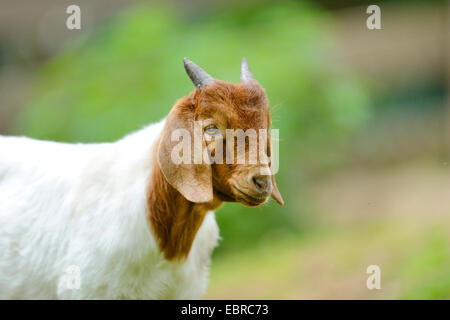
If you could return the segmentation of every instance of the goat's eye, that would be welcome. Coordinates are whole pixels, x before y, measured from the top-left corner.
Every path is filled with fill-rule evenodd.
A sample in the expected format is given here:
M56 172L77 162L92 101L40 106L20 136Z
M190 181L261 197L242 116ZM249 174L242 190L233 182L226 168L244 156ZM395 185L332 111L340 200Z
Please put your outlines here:
M205 131L205 133L211 136L219 135L220 134L220 130L214 125L209 125L211 126L206 127L204 131Z

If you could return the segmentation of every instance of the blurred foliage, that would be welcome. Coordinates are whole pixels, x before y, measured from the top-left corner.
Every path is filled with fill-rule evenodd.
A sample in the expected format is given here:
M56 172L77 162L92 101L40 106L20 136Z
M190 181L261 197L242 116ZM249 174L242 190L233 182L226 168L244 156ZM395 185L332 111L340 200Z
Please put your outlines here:
M210 12L183 14L167 6L139 6L124 12L111 23L96 30L52 60L42 69L36 83L36 93L17 121L16 132L38 138L74 142L112 141L149 123L164 117L177 99L189 93L194 88L183 70L182 59L188 57L219 79L235 82L239 81L239 67L242 56L247 58L255 76L266 89L272 107L273 127L280 128L280 170L276 180L287 204L282 208L272 202L260 208L249 209L237 204L228 204L216 214L224 240L219 250L245 248L284 235L301 231L304 207L301 195L301 186L308 163L333 163L341 159L337 147L346 141L346 137L363 122L370 110L366 93L357 80L323 57L333 40L329 31L333 21L324 13L309 4L279 1L268 5L240 3Z
M243 252L234 252L223 257L217 257L212 266L211 279L206 298L213 299L304 299L450 299L450 277L448 272L450 265L450 255L448 230L450 220L446 217L437 222L428 221L419 225L414 219L400 220L392 219L379 221L375 218L366 219L363 224L353 221L344 226L320 227L300 241L294 241L289 238L266 244L258 250ZM366 267L375 263L381 267L381 290L367 290L366 285L367 278Z

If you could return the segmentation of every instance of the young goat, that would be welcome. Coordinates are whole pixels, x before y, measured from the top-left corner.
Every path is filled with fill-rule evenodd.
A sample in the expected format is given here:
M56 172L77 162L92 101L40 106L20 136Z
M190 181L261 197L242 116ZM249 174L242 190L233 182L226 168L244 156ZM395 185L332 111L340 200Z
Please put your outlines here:
M114 143L74 145L34 140L22 137L0 137L0 299L167 299L200 298L206 289L210 256L219 239L218 230L213 211L225 201L239 202L251 207L265 202L270 194L278 203L284 204L267 161L259 161L255 164L239 164L202 161L201 163L184 162L177 164L172 159L175 145L172 135L176 128L194 134L196 122L202 121L200 146L212 150L227 139L210 139L216 135L225 135L226 129L270 129L270 119L267 99L263 89L253 77L244 58L241 67L241 81L238 85L214 79L194 63L185 58L184 67L196 88L189 96L179 99L166 118ZM270 135L265 141L268 146L264 154L270 160Z

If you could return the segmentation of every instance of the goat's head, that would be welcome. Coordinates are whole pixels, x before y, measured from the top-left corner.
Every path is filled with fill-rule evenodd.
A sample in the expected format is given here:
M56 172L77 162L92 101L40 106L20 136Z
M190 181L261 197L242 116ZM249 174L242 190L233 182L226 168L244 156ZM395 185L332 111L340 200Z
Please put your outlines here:
M191 61L184 59L184 64L186 71L196 88L188 97L180 99L171 111L166 120L158 151L158 161L164 175L170 184L188 200L196 203L209 202L214 198L221 201L240 202L248 206L254 206L264 203L270 195L280 204L284 204L276 185L274 175L271 170L271 142L269 130L271 122L267 97L264 90L252 76L246 60L242 59L241 70L241 82L237 84L216 80ZM173 155L178 153L182 150L184 162L174 161ZM183 134L174 136L174 131L182 129L189 137ZM183 138L184 147L179 148L179 137ZM256 140L257 148L252 147ZM244 144L239 147L239 141Z

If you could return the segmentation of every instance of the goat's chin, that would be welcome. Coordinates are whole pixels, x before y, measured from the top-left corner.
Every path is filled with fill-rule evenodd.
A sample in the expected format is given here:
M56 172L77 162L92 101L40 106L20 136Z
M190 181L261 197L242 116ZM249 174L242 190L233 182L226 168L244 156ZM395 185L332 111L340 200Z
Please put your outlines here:
M215 199L216 197L219 201L226 202L237 202L237 201L234 196L235 195L230 195L226 193L216 189L214 191Z
M256 198L251 196L246 193L235 187L233 187L232 193L226 193L216 189L214 191L215 198L223 202L237 202L249 207L255 207L260 205L266 202L268 198Z
M244 191L240 188L233 184L233 192L235 197L235 201L249 207L255 207L260 205L266 202L268 198L269 197L255 197Z
M266 202L267 200L267 198L262 199L258 199L250 197L240 197L236 199L238 200L237 201L242 204L249 207L255 207L260 205Z

